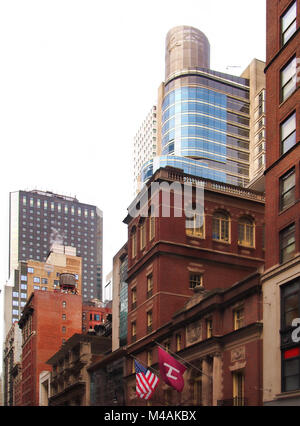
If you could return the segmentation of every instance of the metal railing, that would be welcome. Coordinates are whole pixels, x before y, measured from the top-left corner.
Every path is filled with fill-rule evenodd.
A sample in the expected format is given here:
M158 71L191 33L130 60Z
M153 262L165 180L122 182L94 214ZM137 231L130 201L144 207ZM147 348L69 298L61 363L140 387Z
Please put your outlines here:
M235 397L231 399L218 400L217 403L218 406L247 406L247 399L243 397Z

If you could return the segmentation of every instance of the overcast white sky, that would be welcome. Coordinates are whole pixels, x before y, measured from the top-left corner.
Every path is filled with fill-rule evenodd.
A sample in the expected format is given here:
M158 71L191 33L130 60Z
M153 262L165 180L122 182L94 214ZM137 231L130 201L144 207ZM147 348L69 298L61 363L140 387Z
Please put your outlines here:
M126 227L122 222L133 193L133 170L132 165L133 137L152 105L156 103L157 89L164 77L164 59L165 37L169 29L177 25L190 25L198 28L207 35L211 46L211 69L240 75L254 57L265 61L265 0L226 0L151 0L0 0L0 139L2 151L0 173L0 289L7 278L8 262L8 199L10 191L37 188L75 196L82 202L98 205L104 212L104 277L110 271L113 256L126 240ZM227 66L241 67L226 70Z

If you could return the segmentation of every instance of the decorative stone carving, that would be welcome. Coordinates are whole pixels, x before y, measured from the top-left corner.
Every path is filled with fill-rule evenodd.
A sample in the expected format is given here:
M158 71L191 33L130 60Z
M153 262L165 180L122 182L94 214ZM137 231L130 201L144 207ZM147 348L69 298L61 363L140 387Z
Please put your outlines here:
M244 360L245 358L245 346L241 346L237 348L236 348L231 351L231 361L232 363L237 361Z
M186 327L186 342L187 346L194 344L202 340L202 328L201 319L190 324Z

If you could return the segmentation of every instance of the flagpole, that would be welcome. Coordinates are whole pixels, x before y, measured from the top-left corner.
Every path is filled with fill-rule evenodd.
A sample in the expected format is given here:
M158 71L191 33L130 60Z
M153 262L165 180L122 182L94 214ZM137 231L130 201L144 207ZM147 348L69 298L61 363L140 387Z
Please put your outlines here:
M168 349L167 353L168 352L179 359L183 362L190 366L192 368L193 368L198 371L202 374L206 376L211 380L213 380L212 376L209 375L205 373L200 369L187 361L179 356L179 355L175 353ZM156 341L154 339L154 343L155 343L164 350L166 350L165 347Z

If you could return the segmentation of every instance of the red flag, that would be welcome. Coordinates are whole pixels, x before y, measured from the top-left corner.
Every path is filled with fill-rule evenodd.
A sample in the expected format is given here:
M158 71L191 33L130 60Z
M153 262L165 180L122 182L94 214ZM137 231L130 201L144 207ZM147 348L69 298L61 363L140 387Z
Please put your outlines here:
M167 384L171 386L175 389L180 392L183 390L184 384L184 380L183 375L186 369L184 365L180 363L174 358L165 351L158 347L158 352L160 372L161 377Z

